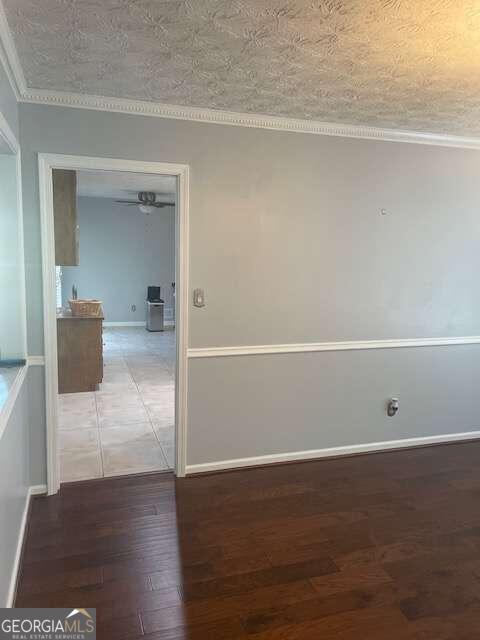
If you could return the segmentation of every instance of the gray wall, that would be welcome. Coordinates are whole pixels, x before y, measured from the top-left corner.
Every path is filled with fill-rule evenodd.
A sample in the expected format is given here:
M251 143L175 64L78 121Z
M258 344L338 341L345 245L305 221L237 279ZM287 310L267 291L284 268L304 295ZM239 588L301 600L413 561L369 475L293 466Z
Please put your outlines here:
M21 221L18 209L17 193L17 155L0 154L0 285L1 299L0 322L0 358L7 359L24 358L24 323L25 313L22 284L23 274L23 257L20 244Z
M26 379L18 397L0 441L0 606L5 606L7 600L14 560L28 488L31 484L30 465L30 440L33 433L30 429L30 406L28 400L28 380ZM0 63L0 111L15 134L18 138L18 116L16 100L3 68ZM45 438L44 405L38 405L41 423L37 432L37 436L43 436L36 442L42 450L45 446ZM15 220L10 219L11 239L16 243ZM15 316L18 330L18 310L12 307L12 312ZM9 254L8 258L11 264L13 256ZM6 260L6 255L1 255L0 259ZM17 267L18 272L18 256L15 256ZM13 300L8 303L14 305Z
M138 208L123 206L105 198L79 197L78 204L80 263L78 267L62 267L62 291L63 305L67 307L73 283L77 285L79 297L102 299L106 322L132 322L145 320L146 287L150 284L162 286L162 295L169 310L173 307L171 284L175 279L175 207L160 208L148 215L139 212ZM133 304L137 307L135 313L130 309Z
M24 340L22 316L25 312L20 307L20 296L19 279L21 272L20 263L24 261L19 250L19 217L17 209L17 181L16 177L17 159L15 155L0 155L0 290L2 297L2 308L0 312L0 344L1 358L14 358L23 357ZM0 61L0 112L3 116L18 140L19 138L18 111L16 99L4 69Z
M24 508L27 491L30 484L29 462L28 397L26 384L24 384L11 415L9 421L0 441L0 583L0 600L1 606L5 606L7 598L20 529L20 525Z
M41 281L36 151L187 163L191 166L190 286L206 289L207 306L203 309L190 308L190 346L195 347L480 334L477 287L480 192L477 188L480 154L476 151L288 133L24 104L21 108L24 189L28 251L32 262L27 272L29 293L29 345L32 353L42 353ZM287 451L392 439L473 430L479 426L472 402L455 403L470 387L471 367L462 366L479 348L451 346L428 349L248 357L190 361L188 456L189 464ZM387 396L401 391L404 422L387 422L380 416ZM451 399L448 412L432 401L431 377L438 381L437 395ZM325 370L333 372L335 385L328 385ZM433 367L442 366L443 378Z
M42 365L29 366L26 382L27 386L29 415L29 438L30 462L29 466L30 472L30 486L46 485L47 480L46 467L46 443L45 439L46 427L45 392L45 370Z
M18 140L19 134L19 127L17 101L14 94L2 64L0 62L0 111L6 119L10 127Z
M29 368L6 427L0 441L0 606L5 606L7 598L20 531L21 521L26 502L27 492L30 486L46 485L45 462L46 458L45 439L44 371L42 366L34 366Z
M189 424L189 464L329 448L456 433L480 428L480 423L475 406L477 381L480 377L480 345L450 347L433 347L264 355L250 357L194 359L190 365ZM394 419L385 416L385 398L400 397L400 411ZM206 437L204 425L214 425L215 437Z

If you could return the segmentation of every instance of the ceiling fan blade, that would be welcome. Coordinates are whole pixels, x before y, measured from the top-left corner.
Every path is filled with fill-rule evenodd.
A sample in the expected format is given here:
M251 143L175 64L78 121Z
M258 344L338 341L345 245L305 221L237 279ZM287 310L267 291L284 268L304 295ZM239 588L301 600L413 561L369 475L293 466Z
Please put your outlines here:
M137 205L142 204L142 203L138 201L126 200L117 200L114 202L119 203L131 205Z
M153 206L157 208L161 208L169 206L174 206L174 203L168 202L157 202L153 203L149 206Z

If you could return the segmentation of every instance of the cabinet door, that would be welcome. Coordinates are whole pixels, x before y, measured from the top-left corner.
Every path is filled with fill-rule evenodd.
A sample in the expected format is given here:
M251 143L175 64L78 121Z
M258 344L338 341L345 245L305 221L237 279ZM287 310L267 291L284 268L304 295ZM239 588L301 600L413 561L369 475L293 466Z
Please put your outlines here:
M57 318L58 387L58 393L76 393L96 390L103 377L102 318Z
M77 215L76 206L76 171L68 170L53 169L53 193L54 215L55 239L55 264L61 266L77 266L79 262L78 235Z

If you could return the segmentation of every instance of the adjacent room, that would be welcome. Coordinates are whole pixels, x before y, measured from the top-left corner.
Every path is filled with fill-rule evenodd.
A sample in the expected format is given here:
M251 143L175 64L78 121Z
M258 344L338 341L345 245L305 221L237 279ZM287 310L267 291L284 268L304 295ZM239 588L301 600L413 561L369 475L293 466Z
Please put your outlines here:
M31 620L75 633L58 633L61 640L260 640L473 640L480 635L480 431L477 400L480 375L480 186L480 0L0 0L0 604L4 607L1 634L17 640Z
M175 212L176 178L133 173L53 170L53 188L56 250L58 379L59 401L60 481L66 482L174 469L175 345Z

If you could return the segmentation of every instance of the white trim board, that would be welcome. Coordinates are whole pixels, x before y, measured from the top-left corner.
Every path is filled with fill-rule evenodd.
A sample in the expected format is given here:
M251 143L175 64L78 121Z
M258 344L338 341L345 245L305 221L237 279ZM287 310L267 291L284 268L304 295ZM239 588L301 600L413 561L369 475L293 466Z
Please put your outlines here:
M406 439L343 446L312 450L291 452L211 462L191 465L187 465L186 470L187 475L256 466L262 466L270 464L320 459L325 458L350 456L352 455L418 447L423 446L480 439L480 430L470 431L470 432L410 438Z
M189 359L219 357L229 357L251 355L294 353L302 353L329 351L358 350L404 348L414 348L438 346L472 345L480 343L480 336L467 336L463 337L430 338L366 341L327 342L321 343L301 343L243 346L188 348L187 355ZM41 366L45 364L45 356L28 356L27 361L28 366ZM104 326L145 326L145 322L133 323L108 323L104 322ZM167 320L164 326L175 326L175 322Z
M179 478L185 475L187 443L187 364L189 287L188 283L189 269L189 165L160 162L150 162L120 159L40 153L38 157L41 223L45 365L47 442L47 485L49 494L57 493L60 485L59 478L57 440L57 398L58 378L56 324L56 287L55 276L52 168L76 170L121 171L175 176L177 180L177 197L175 238L176 244L176 280L178 288L175 313L178 323L176 339L177 359L175 391L176 441L176 456L175 473Z
M24 508L21 519L17 543L12 570L6 604L5 605L8 609L13 607L16 594L22 551L28 523L29 508L32 496L37 495L45 494L47 489L45 485L37 485L35 486L31 486L27 491Z
M409 339L354 341L338 342L304 343L220 347L194 348L188 348L188 358L200 358L223 357L271 354L355 350L382 349L443 346L480 344L480 336L469 336L465 337L415 338Z
M423 132L389 129L362 125L335 123L251 113L235 112L211 109L165 104L153 102L74 93L33 89L29 89L20 96L20 102L103 111L190 121L211 124L235 126L320 135L397 142L411 143L460 148L480 149L480 138L469 137Z

